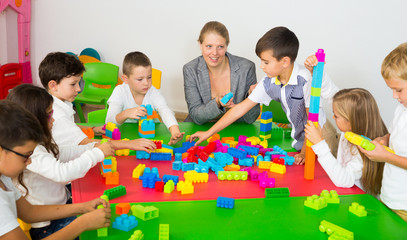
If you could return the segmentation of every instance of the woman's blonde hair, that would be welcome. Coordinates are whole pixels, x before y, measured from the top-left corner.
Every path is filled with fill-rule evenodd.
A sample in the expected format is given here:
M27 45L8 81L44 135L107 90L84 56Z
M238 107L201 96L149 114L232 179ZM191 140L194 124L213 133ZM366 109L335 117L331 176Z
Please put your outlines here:
M216 21L209 21L211 22L207 22L201 30L198 40L200 44L201 43L202 44L207 33L215 33L223 37L226 41L226 45L228 46L230 41L228 31L224 24L221 23Z
M350 122L352 132L373 139L386 135L388 131L382 119L376 102L371 93L364 89L360 88L353 88L351 89L344 89L335 94L333 101L333 105L337 114L338 114ZM374 162L370 160L363 154L359 151L363 160L363 166L361 182L367 193L375 195L380 193L384 164L381 162Z

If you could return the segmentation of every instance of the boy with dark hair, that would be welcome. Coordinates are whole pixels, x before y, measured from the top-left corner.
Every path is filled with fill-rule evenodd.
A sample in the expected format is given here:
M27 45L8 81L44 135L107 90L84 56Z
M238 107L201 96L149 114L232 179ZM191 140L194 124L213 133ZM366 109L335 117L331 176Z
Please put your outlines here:
M199 138L196 145L229 125L259 103L268 105L272 99L281 103L283 108L292 127L292 131L291 136L294 140L292 144L294 148L302 153L295 155L297 164L303 164L305 155L304 132L304 127L307 122L307 108L309 105L311 76L309 71L304 67L295 62L299 47L299 42L295 34L286 27L277 27L272 29L262 36L257 43L255 50L261 61L260 68L265 72L267 76L259 82L248 98L228 111L212 128L205 132L198 132L192 135L190 139L193 140ZM330 91L337 92L337 87L330 83ZM322 92L326 89L322 85Z

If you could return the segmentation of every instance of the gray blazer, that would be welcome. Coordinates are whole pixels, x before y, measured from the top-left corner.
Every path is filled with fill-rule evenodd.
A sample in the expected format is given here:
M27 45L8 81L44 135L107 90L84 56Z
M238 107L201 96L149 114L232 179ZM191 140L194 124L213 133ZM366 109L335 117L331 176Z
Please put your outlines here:
M185 98L188 106L189 115L185 121L193 121L197 124L201 125L224 114L225 110L223 107L219 108L215 99L211 99L211 91L210 80L207 66L204 59L201 55L183 66L183 70ZM233 94L233 102L237 104L244 100L251 85L256 84L257 82L254 63L244 58L233 55L229 53L225 53L229 60L230 70L231 85L230 89ZM258 104L237 121L244 121L250 124L256 120L260 113L260 106Z

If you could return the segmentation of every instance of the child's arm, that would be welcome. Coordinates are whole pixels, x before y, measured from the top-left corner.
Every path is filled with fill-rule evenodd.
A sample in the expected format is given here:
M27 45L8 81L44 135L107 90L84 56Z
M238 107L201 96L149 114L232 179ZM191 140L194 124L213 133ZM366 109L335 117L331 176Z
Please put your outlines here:
M186 132L180 132L179 126L178 125L174 125L170 127L169 130L171 134L171 138L168 144L168 145L172 145L182 140L185 133Z
M70 224L56 233L44 239L72 239L76 237L81 233L85 231L109 226L110 224L111 210L105 200L99 198L86 203L59 205L32 205L21 196L16 202L17 207L18 217L27 223L38 222L63 218L84 214L75 220ZM18 236L19 232L18 228L10 232L9 234ZM104 208L95 210L99 204L103 204ZM18 238L8 238L11 239L20 239Z
M199 144L210 137L214 134L220 131L241 117L251 109L257 104L248 98L236 105L231 109L220 119L207 131L203 132L200 131L193 134L189 139L192 141L198 138L199 139L196 143L195 145Z
M146 108L142 107L134 107L136 108L131 108L124 110L118 114L116 115L115 119L117 124L122 124L128 119L139 119L147 115L147 111Z
M129 149L137 151L145 151L150 152L156 149L156 145L150 140L142 138L138 139L132 140L112 140L113 147L117 150L120 149Z

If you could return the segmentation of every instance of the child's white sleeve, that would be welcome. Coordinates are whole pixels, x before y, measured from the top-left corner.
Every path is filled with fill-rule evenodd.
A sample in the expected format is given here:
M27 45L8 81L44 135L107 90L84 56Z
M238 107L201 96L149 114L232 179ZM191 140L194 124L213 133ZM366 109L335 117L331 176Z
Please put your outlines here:
M168 128L174 125L178 125L174 112L169 108L166 102L164 97L161 95L160 91L156 89L152 89L151 95L149 97L153 107L157 111L166 127Z
M3 183L9 191L0 191L0 237L4 235L18 227L19 223L17 221L17 213L16 202L21 196L20 192L15 188L10 178L4 176L0 176Z
M325 72L324 71L323 76L321 88L321 97L326 100L329 105L331 106L332 104L333 97L339 90L339 89L331 79L329 75Z
M31 156L32 162L27 168L29 170L55 182L65 183L83 177L87 173L89 169L93 167L99 162L103 161L104 155L102 151L98 148L94 148L85 152L79 157L71 160L67 162L63 162L55 158L52 154L47 152L43 146L40 145L35 148L33 155ZM69 150L74 151L77 149L73 147Z
M252 102L263 104L268 106L271 100L272 100L270 96L267 93L264 87L264 79L257 84L255 88L252 92L248 97Z
M317 144L313 145L312 148L317 156L319 162L333 183L338 187L349 188L355 185L356 181L360 179L362 175L363 163L361 156L358 154L353 155L351 159L347 159L339 160L335 159L330 150L327 143L323 140ZM341 157L339 153L341 145L338 150L338 157ZM343 164L341 162L347 162ZM350 151L350 149L347 150Z
M109 107L108 108L107 114L106 116L105 123L111 122L117 124L116 117L116 116L124 110L123 107L123 102L121 98L125 98L126 97L124 92L122 91L121 90L120 86L117 86L113 91L112 95L110 97L107 102Z

